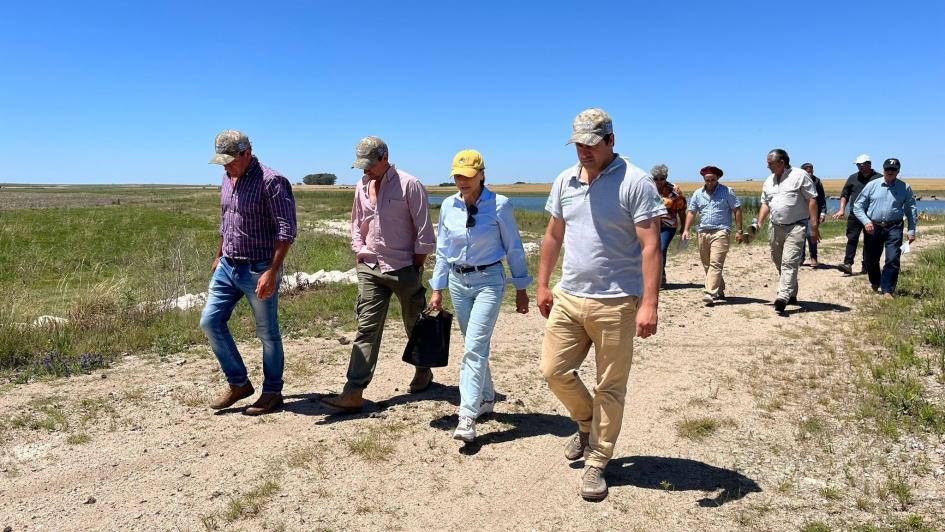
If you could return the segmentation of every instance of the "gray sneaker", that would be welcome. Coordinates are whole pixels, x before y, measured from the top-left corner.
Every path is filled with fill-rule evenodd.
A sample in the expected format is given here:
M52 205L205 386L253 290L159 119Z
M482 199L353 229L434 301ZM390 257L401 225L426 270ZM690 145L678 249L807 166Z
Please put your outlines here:
M608 488L604 478L603 469L593 466L589 466L585 468L583 476L580 494L585 500L596 501L604 500L608 493Z
M457 427L453 434L453 438L468 443L474 442L476 435L476 420L468 416L459 416L459 419Z
M565 449L565 457L569 460L576 460L586 455L589 443L589 433L578 431L568 442Z

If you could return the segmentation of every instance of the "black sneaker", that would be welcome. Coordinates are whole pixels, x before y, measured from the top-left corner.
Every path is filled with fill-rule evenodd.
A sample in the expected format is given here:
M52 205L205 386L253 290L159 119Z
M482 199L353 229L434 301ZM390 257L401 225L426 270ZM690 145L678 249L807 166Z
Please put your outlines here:
M837 267L841 272L842 272L847 275L851 275L853 274L852 269L852 265L848 264L842 264Z
M796 296L791 296L788 300L788 304L795 305L799 304L798 303L798 300Z
M785 310L787 303L787 301L779 298L774 301L774 306L777 312L782 314Z

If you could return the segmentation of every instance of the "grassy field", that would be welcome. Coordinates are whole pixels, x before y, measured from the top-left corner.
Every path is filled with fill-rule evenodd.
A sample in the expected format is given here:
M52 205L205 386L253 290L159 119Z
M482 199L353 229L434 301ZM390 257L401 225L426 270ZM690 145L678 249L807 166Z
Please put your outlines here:
M3 187L0 191L0 286L6 295L0 304L0 374L17 374L22 380L34 374L63 374L90 370L125 352L150 351L169 354L206 341L198 325L200 309L166 312L144 309L138 304L207 291L209 267L218 242L219 191L211 187L83 187ZM314 231L318 220L346 218L350 211L353 191L300 187L295 191L300 234L287 259L285 271L349 270L354 264L348 238ZM357 288L353 285L325 285L281 297L280 316L284 336L328 336L352 329ZM518 212L520 226L527 239L534 240L541 236L548 219L546 213ZM256 334L248 305L240 304L230 323L236 337L245 340ZM42 314L66 318L69 323L53 328L24 327ZM399 320L399 307L394 303L389 319ZM537 272L537 257L532 257L532 269ZM430 257L426 277L434 264Z

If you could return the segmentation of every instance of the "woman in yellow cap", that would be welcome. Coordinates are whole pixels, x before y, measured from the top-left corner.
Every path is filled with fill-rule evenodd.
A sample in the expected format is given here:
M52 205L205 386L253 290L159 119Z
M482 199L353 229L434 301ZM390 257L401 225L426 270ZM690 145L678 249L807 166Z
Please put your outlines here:
M512 203L507 197L493 193L485 185L484 160L477 150L462 150L454 157L451 172L459 192L443 200L439 219L436 254L436 263L430 283L433 292L430 302L431 310L442 309L442 290L448 287L465 342L465 351L460 374L460 399L459 420L453 437L470 443L476 437L476 418L494 410L495 395L489 361L491 336L497 320L507 281L502 259L507 257L511 278L507 280L516 288L516 311L523 314L528 313L529 299L525 289L533 281L528 272L524 249L514 216Z

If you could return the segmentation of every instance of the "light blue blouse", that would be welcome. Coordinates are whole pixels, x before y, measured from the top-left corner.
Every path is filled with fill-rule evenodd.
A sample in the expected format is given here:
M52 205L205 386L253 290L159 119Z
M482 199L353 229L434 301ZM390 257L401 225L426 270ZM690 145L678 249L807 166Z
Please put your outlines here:
M442 290L448 287L449 272L452 267L481 266L499 261L507 257L511 276L508 281L518 289L525 289L533 280L528 273L525 252L514 215L512 203L507 197L494 193L484 186L476 205L479 211L474 217L477 223L471 228L466 227L468 215L465 204L459 192L443 200L437 233L436 262L430 284L434 290Z

